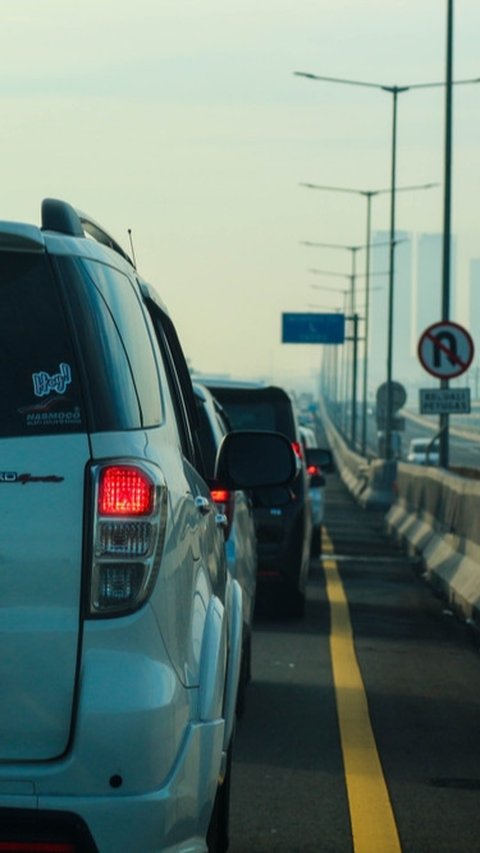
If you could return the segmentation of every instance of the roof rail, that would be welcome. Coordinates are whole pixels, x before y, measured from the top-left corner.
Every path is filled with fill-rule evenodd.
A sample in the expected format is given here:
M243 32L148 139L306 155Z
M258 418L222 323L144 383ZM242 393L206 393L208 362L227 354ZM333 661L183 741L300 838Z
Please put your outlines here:
M41 213L42 217L42 230L59 232L71 236L84 238L88 235L98 242L111 248L119 254L134 268L134 264L131 259L118 243L97 223L87 215L74 208L68 203L58 199L48 198L42 201Z

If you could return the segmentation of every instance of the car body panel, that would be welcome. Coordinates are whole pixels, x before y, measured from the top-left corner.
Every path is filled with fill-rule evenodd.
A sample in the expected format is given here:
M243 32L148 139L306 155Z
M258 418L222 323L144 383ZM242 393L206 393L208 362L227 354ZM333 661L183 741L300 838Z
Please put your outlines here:
M406 461L414 464L438 466L439 462L439 441L432 438L415 438L410 441Z
M68 745L74 703L80 626L82 571L83 493L86 466L90 455L87 436L73 435L10 438L2 441L2 468L0 488L0 568L2 587L0 614L1 653L0 658L0 680L4 699L0 704L0 760L48 760L63 754Z

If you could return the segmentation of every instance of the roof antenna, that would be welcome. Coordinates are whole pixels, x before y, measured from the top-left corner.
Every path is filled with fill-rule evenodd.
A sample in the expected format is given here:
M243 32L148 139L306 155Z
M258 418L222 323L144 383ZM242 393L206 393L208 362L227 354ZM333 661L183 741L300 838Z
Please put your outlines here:
M129 238L134 268L137 270L136 260L135 256L135 252L133 244L132 233L132 229L129 228L128 231Z

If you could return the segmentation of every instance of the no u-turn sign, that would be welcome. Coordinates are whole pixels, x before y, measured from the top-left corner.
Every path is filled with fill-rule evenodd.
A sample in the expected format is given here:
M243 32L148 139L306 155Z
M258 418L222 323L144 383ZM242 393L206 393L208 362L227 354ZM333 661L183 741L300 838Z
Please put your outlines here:
M430 374L442 379L448 379L457 377L466 371L472 362L474 353L474 346L473 341L468 331L456 323L448 321L434 323L426 329L421 336L418 345L418 353L421 364Z

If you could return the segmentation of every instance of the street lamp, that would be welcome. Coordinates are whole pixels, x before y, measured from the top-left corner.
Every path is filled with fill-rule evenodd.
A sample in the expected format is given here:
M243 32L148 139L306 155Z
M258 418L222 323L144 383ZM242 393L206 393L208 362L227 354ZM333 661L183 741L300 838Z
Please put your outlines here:
M339 378L335 386L335 400L337 403L337 387L339 388L340 394L340 417L341 427L346 437L348 428L347 407L347 400L349 396L349 380L348 363L346 351L346 341L352 339L346 336L344 345L340 353ZM334 293L343 297L341 309L337 308L332 309L337 312L341 310L346 320L350 320L351 318L347 311L349 299L351 299L351 287L347 288L334 287L325 285L309 285L313 289ZM346 274L331 272L324 272L325 275L349 279L351 277ZM355 398L356 388L355 390L356 380L351 390L352 399ZM335 360L335 369L338 364L337 357ZM352 423L352 432L353 430L353 421Z
M311 189L359 195L365 197L367 201L366 251L366 294L364 328L365 332L364 341L364 348L362 402L362 430L361 451L364 456L366 451L367 439L368 380L368 363L369 357L368 352L370 316L370 260L371 238L371 206L372 198L382 194L391 193L391 188L386 188L365 190L354 188L320 185L309 183L300 183L301 186ZM430 189L439 185L435 183L427 183L420 185L397 187L396 192L412 191ZM385 244L376 244L374 248Z
M386 92L392 95L393 104L392 119L391 168L391 183L390 187L391 197L390 222L390 264L388 310L387 339L387 383L386 406L385 453L387 460L393 457L391 436L393 408L392 378L393 338L393 303L395 260L395 211L396 177L397 121L397 107L398 95L416 89L436 88L445 86L445 82L421 83L410 84L406 86L394 86L356 80L319 75L306 72L294 72L294 74L312 80L353 86L370 88ZM455 85L461 84L480 83L480 78L474 78L459 81L455 81Z
M356 311L356 285L355 281L357 276L355 262L356 252L365 247L359 246L341 246L337 244L315 244L318 245L328 245L334 248L343 248L352 251L352 269L351 274L339 273L335 271L320 270L310 267L309 272L316 274L346 278L350 280L350 289L344 291L346 301L348 293L350 296L350 317L347 317L354 323L354 330L351 338L352 344L352 410L351 433L351 446L355 449L357 437L356 425L357 419L357 383L358 361L358 315ZM343 360L346 364L345 368L346 386L346 397L348 394L348 361L345 349ZM312 285L312 288L316 289L333 290L330 288ZM347 418L344 412L345 431ZM365 292L368 292L369 288L365 288ZM382 275L386 273L376 273Z
M352 436L352 446L356 441L356 396L357 376L356 372L357 358L357 350L356 348L358 336L354 328L354 334L352 338L354 344L353 361L353 380L352 397L355 403L353 407ZM359 310L363 310L363 319L366 327L366 318L368 307L368 300L371 291L383 290L383 286L371 287L368 283L366 287L358 289L354 286L353 291L354 294L361 293L365 293L365 303ZM309 285L314 289L334 292L339 293L343 293L344 299L343 311L346 315L347 302L348 296L352 294L352 288L340 290L337 288L319 285ZM348 362L346 362L346 356L344 350L340 382L340 387L345 389L345 401L348 396L349 377L348 374ZM309 272L324 275L351 278L348 274L312 269ZM347 425L346 406L343 407L342 421L345 434L347 430ZM354 319L356 315L356 303L354 308L351 313L352 317L346 319ZM388 272L378 272L373 275L388 275ZM322 307L312 303L309 307ZM366 437L362 438L365 448L366 446ZM343 310L339 308L333 308L336 312ZM366 409L364 405L364 415L366 415ZM335 404L337 401L335 394ZM353 320L358 324L358 316L357 321ZM363 403L365 403L365 394ZM335 366L337 362L335 359Z

